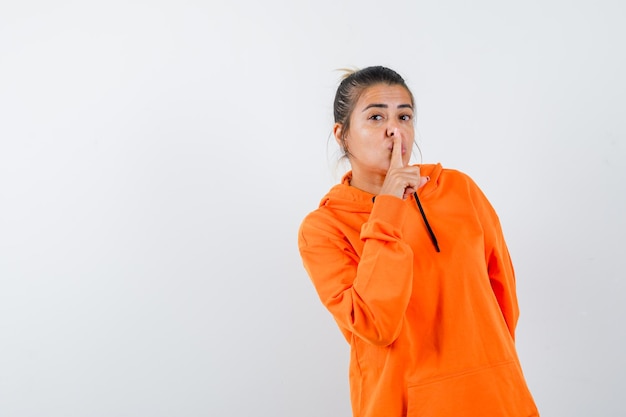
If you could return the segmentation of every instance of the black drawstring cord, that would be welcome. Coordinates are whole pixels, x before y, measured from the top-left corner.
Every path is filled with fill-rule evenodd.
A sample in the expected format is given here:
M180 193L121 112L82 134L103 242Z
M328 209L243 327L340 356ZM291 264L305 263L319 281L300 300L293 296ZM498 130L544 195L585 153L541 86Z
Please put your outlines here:
M416 192L414 192L413 195L416 201L421 214L433 243L437 252L441 252L436 237L429 224L424 211L421 204ZM375 201L376 196L372 196L372 203L376 202Z
M441 252L435 235L430 226L417 194L417 192L414 192L413 195L416 201L421 214L426 226L432 241L434 245L437 252Z

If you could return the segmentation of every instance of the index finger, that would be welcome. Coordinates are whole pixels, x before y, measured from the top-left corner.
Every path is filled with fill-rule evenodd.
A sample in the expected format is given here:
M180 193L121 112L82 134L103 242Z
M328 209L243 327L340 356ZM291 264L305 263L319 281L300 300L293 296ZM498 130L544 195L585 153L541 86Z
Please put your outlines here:
M397 129L394 130L393 145L391 156L390 168L400 168L404 167L402 156L402 140Z

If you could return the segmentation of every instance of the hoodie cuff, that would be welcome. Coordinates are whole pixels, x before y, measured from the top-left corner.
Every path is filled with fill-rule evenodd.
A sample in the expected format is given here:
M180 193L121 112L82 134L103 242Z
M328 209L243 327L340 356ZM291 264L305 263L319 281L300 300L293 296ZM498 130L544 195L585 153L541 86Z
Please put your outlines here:
M375 197L375 202L367 222L363 224L361 231L361 238L381 238L385 235L396 239L402 239L401 230L408 212L409 207L404 200L390 195L379 195Z

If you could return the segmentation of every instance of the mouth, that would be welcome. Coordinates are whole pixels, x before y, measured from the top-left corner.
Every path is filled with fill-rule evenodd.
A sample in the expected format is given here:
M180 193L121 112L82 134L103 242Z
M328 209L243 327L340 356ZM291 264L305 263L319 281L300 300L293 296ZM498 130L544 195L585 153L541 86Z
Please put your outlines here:
M406 148L403 143L401 151L401 152L403 156L406 152ZM388 146L388 150L391 154L393 151L393 145L389 147Z

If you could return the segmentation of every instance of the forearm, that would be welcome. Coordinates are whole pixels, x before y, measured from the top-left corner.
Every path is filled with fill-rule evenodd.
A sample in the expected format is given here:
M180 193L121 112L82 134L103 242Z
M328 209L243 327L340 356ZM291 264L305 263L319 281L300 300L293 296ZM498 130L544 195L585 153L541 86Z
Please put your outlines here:
M359 238L363 243L360 253L341 236L305 224L301 232L300 249L304 264L314 284L322 302L330 311L339 325L365 340L376 345L388 345L397 337L412 291L413 269L413 252L409 245L403 241L401 230L405 207L401 201L381 201L375 204L392 204L377 211L373 210L369 220L363 225Z

